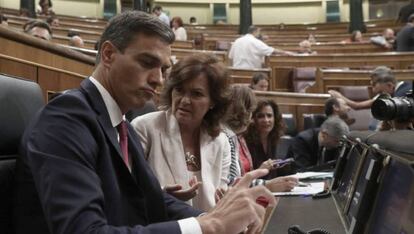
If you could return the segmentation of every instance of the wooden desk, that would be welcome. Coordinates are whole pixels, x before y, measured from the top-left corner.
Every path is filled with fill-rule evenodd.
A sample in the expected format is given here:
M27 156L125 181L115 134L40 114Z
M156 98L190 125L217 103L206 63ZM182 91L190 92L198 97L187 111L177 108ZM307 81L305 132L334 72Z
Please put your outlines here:
M314 199L310 196L294 196L290 197L281 197L278 205L272 216L266 231L263 233L268 234L286 234L289 227L293 225L299 225L303 230L308 231L317 228L322 228L334 234L346 234L345 229L335 205L332 196L327 198L318 199Z

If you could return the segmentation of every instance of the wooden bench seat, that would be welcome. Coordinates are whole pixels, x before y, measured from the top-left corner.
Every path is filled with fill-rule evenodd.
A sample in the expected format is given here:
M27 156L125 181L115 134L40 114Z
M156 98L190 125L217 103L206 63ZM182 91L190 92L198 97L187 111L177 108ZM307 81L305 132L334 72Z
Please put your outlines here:
M329 68L359 68L368 66L373 67L383 65L395 69L406 69L414 63L414 52L386 52L384 53L365 53L331 54L309 55L285 56L277 56L273 55L266 58L266 67L271 68L272 72L273 86L271 90L276 91L290 91L290 83L291 85L290 76L293 68L304 67Z
M306 90L307 93L327 93L328 90L333 89L339 89L340 86L370 86L370 77L372 70L355 70L333 69L318 69L316 73L316 79L315 84L307 89ZM406 70L393 70L393 73L398 81L414 81L414 69L408 69Z
M0 54L0 73L11 75L27 79L32 80L39 84L42 90L43 95L46 101L48 100L48 96L52 93L65 90L79 87L80 83L87 77L77 73L67 71L20 59Z
M9 29L10 28L0 27L0 53L16 58L41 64L59 69L70 71L84 75L90 75L93 70L95 62L95 58L85 55L81 53L54 43L39 39L26 34Z

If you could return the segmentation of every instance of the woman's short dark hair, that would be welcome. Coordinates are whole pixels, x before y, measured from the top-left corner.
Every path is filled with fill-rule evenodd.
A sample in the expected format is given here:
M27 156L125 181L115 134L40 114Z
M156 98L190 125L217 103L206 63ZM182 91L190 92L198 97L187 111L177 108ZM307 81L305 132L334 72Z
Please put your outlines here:
M256 85L258 83L262 80L270 81L269 80L268 75L262 72L257 72L253 74L251 83L252 85Z
M173 31L165 24L156 17L141 11L126 11L114 17L110 20L108 25L103 32L99 42L98 49L98 53L96 59L96 63L97 65L100 61L101 46L105 41L109 41L118 49L122 52L127 48L130 42L140 33L150 36L156 36L167 43L171 44L175 39Z
M204 117L203 123L205 126L209 135L215 137L219 135L221 129L220 126L220 122L225 114L230 101L229 94L228 71L226 67L219 61L217 57L212 54L202 53L204 54L197 54L185 57L173 66L169 77L161 94L161 104L171 109L172 104L172 91L177 87L181 85L185 82L203 75L207 78L209 86L209 94L214 107L208 111Z
M181 17L175 16L177 17L174 17L172 18L171 23L175 21L177 22L179 27L183 27L183 22Z
M284 133L286 126L282 118L282 116L278 106L273 100L260 100L258 103L256 108L252 116L254 120L257 118L257 115L264 107L269 106L272 108L274 116L274 126L270 133L269 134L268 138L269 142L272 146L276 146L278 141L280 138ZM247 132L245 136L247 142L255 144L259 144L260 143L260 139L259 134L254 123L253 123L249 125Z
M251 113L255 110L256 106L256 99L254 94L252 90L248 86L242 85L233 85L231 88L231 103L228 109L226 116L225 121L229 128L236 132L245 127L249 125L251 118Z

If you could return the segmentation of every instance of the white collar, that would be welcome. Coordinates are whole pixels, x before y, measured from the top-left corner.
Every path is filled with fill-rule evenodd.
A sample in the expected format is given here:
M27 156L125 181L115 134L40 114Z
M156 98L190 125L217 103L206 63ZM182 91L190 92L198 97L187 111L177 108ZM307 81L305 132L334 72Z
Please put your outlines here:
M394 90L397 91L395 90L399 90L398 89L402 84L403 86L404 81L401 81L396 84L398 85L396 85Z
M121 110L116 102L106 89L102 85L100 82L91 76L90 75L89 79L96 87L101 95L107 110L113 127L115 127L119 125L125 118L122 114Z

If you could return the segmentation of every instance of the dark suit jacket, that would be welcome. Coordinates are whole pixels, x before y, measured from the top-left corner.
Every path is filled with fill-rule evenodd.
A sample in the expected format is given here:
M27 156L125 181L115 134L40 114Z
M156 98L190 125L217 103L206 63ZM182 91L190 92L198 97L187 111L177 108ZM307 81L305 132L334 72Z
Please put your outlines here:
M398 33L396 39L396 51L402 52L407 51L414 51L414 26L408 24L402 28Z
M22 139L21 158L18 162L16 180L17 185L14 206L14 223L17 233L48 233L48 228L51 233L180 233L179 224L175 220L201 214L183 202L179 201L162 191L158 182L144 160L143 153L138 137L132 127L128 124L128 141L129 153L132 163L131 174L122 160L116 130L112 125L101 95L93 84L88 79L82 82L80 89L71 91L52 100L39 114L26 131Z
M294 139L288 150L287 157L291 157L295 159L295 165L297 170L322 170L326 169L330 167L328 163L331 161L336 160L339 154L339 147L328 149L324 147L319 146L318 136L319 134L320 128L310 128L299 133ZM315 168L319 167L319 169ZM328 166L325 168L323 167Z
M412 88L412 83L410 82L405 81L397 88L399 89L396 89L393 96L396 97L402 97L406 96L407 92L411 90Z
M318 161L318 157L320 149L319 148L318 138L319 128L312 128L301 132L294 138L288 150L287 158L294 158L296 166L301 169L311 166L316 165Z

